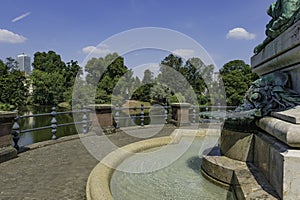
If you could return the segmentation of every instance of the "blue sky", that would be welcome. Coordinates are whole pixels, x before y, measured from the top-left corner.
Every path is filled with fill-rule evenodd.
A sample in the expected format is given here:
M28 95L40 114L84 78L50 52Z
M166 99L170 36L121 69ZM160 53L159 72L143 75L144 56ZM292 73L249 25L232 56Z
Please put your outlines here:
M90 50L96 47L99 43L116 34L133 28L150 27L160 27L178 31L192 38L205 48L216 64L218 69L227 62L234 59L241 59L250 64L250 58L253 54L253 48L265 39L265 26L271 18L266 14L266 10L273 0L230 0L226 1L208 0L187 0L183 1L175 0L94 0L53 0L49 1L31 0L1 0L0 25L0 59L4 60L7 57L16 57L16 55L24 52L32 57L35 52L53 50L62 56L63 61L77 60L81 64ZM112 50L107 46L102 46L98 53L104 54ZM175 50L188 54L188 49L180 48ZM158 56L157 59L164 59Z

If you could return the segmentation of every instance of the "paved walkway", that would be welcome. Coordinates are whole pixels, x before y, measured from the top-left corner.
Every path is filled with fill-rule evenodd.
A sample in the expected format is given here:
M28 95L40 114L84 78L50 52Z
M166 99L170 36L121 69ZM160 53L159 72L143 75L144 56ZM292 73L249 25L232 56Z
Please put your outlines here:
M85 188L88 176L91 171L99 161L89 154L79 139L74 139L74 136L72 140L67 139L62 142L56 142L53 144L32 150L19 154L18 158L5 162L0 164L0 200L27 200L35 199L39 200L43 199L64 200L81 200L85 199ZM119 132L107 137L115 144L119 146L123 146L130 143L141 140L142 138L133 137L128 135L123 132ZM168 135L174 130L174 127L167 127L152 137L158 137ZM103 157L112 151L103 145ZM140 129L136 131L142 134L148 132L147 129ZM98 136L102 138L106 136Z

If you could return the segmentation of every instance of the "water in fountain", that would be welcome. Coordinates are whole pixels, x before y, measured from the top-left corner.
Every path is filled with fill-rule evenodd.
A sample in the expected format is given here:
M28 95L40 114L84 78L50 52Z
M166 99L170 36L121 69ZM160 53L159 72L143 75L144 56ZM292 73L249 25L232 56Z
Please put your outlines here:
M111 180L111 189L114 199L152 199L217 199L233 199L232 193L226 188L218 186L204 178L201 173L201 160L199 157L199 148L202 144L203 138L196 137L188 150L182 156L169 166L153 172L145 173L131 173L123 172L132 169L134 171L138 171L138 169L147 168L147 172L151 167L155 168L163 162L174 156L174 153L182 148L186 148L186 145L190 143L192 138L184 137L179 144L168 145L168 148L162 149L150 157L142 154L137 154L127 159L119 165L118 169L114 173ZM158 148L154 148L147 151L154 151Z

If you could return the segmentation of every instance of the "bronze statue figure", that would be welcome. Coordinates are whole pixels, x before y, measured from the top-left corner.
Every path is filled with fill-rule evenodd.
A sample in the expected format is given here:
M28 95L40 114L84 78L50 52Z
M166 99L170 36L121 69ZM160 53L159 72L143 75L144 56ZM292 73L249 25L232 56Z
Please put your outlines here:
M271 4L267 11L268 15L272 17L270 21L266 26L266 30L265 32L267 37L263 42L263 43L259 45L254 49L254 53L257 54L271 41L277 37L283 32L286 30L297 21L300 19L300 0L277 0L277 1Z

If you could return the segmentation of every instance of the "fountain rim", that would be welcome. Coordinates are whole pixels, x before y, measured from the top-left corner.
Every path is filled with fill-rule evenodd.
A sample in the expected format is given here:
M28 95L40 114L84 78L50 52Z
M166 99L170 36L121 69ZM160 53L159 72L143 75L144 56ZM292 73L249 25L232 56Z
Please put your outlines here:
M149 149L166 145L171 144L178 144L182 137L203 137L209 135L219 135L219 132L215 133L217 129L199 129L195 130L181 129L175 129L170 136L161 137L148 139L137 142L132 143L125 146L110 153L101 160L99 164L94 167L89 176L86 186L86 196L87 200L91 200L95 199L102 200L113 200L112 194L110 188L110 184L111 178L114 172L116 167L127 158L131 156L136 153ZM103 163L110 163L110 166L108 166Z

